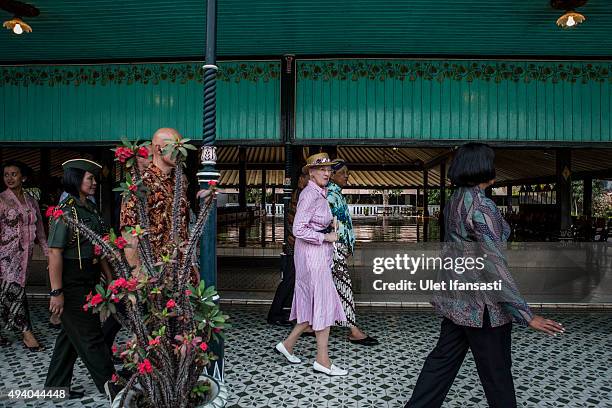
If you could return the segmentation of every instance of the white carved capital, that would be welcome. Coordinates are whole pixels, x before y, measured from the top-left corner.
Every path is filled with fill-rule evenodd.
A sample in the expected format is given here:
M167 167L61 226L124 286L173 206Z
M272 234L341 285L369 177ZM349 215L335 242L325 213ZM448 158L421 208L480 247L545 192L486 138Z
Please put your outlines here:
M201 164L204 165L215 165L217 160L216 150L216 146L202 146L201 151Z

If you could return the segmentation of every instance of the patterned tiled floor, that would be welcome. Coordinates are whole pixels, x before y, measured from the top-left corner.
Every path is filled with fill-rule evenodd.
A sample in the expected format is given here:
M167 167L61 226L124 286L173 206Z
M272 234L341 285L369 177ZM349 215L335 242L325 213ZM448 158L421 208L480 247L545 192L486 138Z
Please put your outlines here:
M294 367L272 352L272 346L287 333L287 329L269 326L265 322L265 309L259 307L225 306L234 319L234 328L230 331L226 348L226 379L230 388L231 398L228 406L234 408L328 407L332 408L355 407L389 408L402 407L411 392L424 359L436 340L440 323L432 313L424 311L377 309L360 309L360 319L367 331L381 340L381 345L373 348L361 348L345 341L345 331L333 329L330 348L336 364L350 369L350 375L343 378L330 378L312 373L311 366L315 351L314 338L305 338L298 343L296 353L306 361ZM557 313L549 315L565 324L568 333L552 338L516 327L513 333L513 370L520 407L612 407L612 316L608 313ZM16 345L0 350L0 391L5 395L8 388L39 388L43 384L51 352L50 348L41 354L30 354ZM487 407L473 360L469 354L447 398L445 407ZM79 364L72 384L92 396L83 399L62 403L63 407L108 407L102 395L97 393L86 371ZM56 332L46 327L45 305L34 302L32 306L36 330L46 345L52 346ZM0 401L0 407L55 406L50 404Z

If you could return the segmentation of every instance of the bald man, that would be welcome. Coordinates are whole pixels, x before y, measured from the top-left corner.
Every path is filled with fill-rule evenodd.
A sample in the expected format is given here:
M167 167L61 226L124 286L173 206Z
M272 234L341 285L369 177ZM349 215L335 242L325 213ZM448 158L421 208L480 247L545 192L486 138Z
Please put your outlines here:
M142 183L148 189L147 198L147 211L150 223L148 232L154 257L157 262L161 261L163 255L171 255L175 248L175 243L169 238L172 224L173 192L175 179L173 171L176 166L176 160L171 157L171 153L164 154L164 149L169 143L183 139L177 130L170 128L161 128L154 133L150 150L152 154L152 161L142 172ZM138 224L136 204L136 197L133 196L130 200L123 202L121 211L120 222L122 234L130 244L130 248L126 248L125 253L129 263L135 266L139 264L137 248L134 238L126 231L127 227ZM186 195L186 189L184 189L180 200L179 227L178 231L181 242L186 242L188 238L189 205ZM209 190L202 190L198 192L198 198L212 199Z

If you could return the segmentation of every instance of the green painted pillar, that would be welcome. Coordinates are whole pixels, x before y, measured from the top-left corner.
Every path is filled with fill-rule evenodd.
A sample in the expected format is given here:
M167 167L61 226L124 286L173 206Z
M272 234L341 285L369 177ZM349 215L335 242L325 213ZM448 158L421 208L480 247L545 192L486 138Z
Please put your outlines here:
M445 216L444 211L446 203L446 162L444 159L440 164L440 198L439 233L440 237L439 238L440 242L444 242L445 236Z
M510 215L513 213L513 204L512 191L513 187L512 184L508 184L506 188L507 188L506 195L506 213Z
M239 206L241 211L247 211L247 176L246 147L239 147L239 187L238 198Z
M288 243L287 241L290 231L287 215L289 211L292 194L297 185L297 177L299 163L296 162L296 148L293 144L295 140L295 103L296 81L297 81L295 56L287 54L282 57L280 100L281 120L280 129L285 151L285 167L283 189L284 225L283 250L287 247Z
M572 223L571 214L572 185L571 168L571 150L565 148L556 150L556 188L557 200L556 200L559 213L560 231L561 237L565 237Z
M203 140L201 154L201 167L197 174L198 182L201 189L207 189L210 181L218 182L220 174L216 167L217 158L215 145L216 135L216 79L218 68L216 64L217 0L206 0L206 41L204 73ZM217 214L216 200L214 200L200 243L200 276L207 286L212 285L217 286L217 256L216 252ZM211 342L211 350L220 358L212 363L207 369L210 375L222 381L224 377L224 351L223 342Z
M583 179L584 184L583 191L583 214L586 219L590 222L592 215L592 193L593 181L592 177L588 176Z
M428 196L428 183L429 185L428 169L424 169L423 172L423 221L424 219L423 228L423 242L428 242L429 232L428 230L429 226L429 219Z

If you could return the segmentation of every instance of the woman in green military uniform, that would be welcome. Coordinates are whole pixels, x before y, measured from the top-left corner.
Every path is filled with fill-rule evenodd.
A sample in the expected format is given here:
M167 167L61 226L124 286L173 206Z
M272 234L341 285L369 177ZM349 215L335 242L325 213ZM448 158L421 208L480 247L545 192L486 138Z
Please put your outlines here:
M62 328L57 338L46 380L45 387L65 387L70 388L74 365L78 356L81 358L100 392L104 393L104 384L111 379L114 369L109 350L105 343L98 316L83 310L87 294L95 290L95 285L99 283L101 268L110 278L110 269L106 261L96 256L93 244L83 235L70 229L62 219L51 219L49 234L49 272L51 285L50 300L50 311L60 316ZM101 168L100 164L84 159L75 159L63 163L64 174L63 179L64 189L70 195L60 203L60 208L67 217L77 218L94 231L101 234L106 233L104 225L94 205L87 197L95 194L97 184L95 179ZM80 397L79 393L71 392L71 397Z

